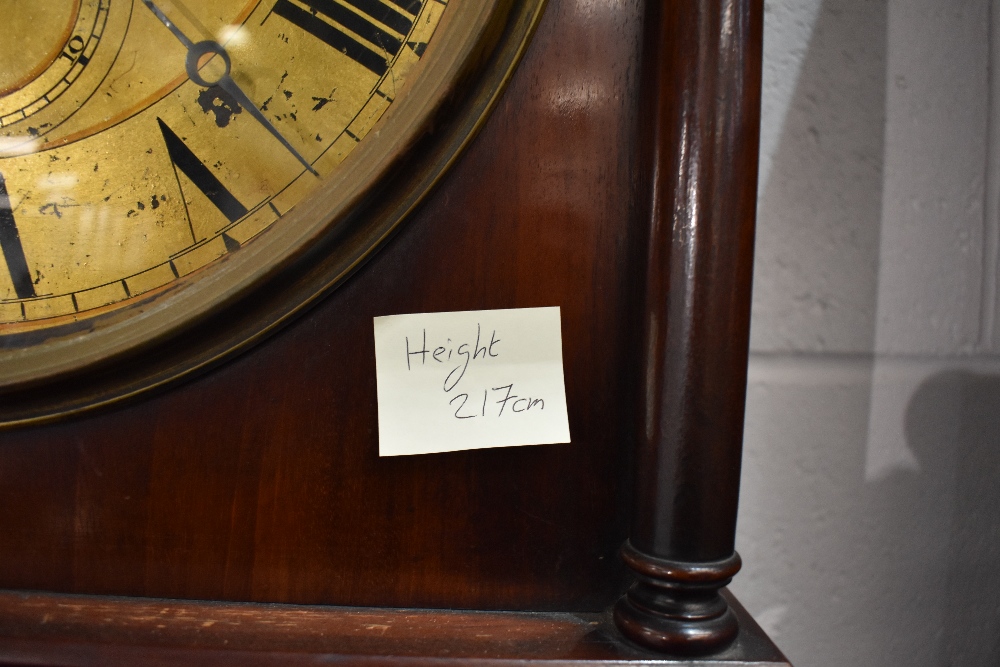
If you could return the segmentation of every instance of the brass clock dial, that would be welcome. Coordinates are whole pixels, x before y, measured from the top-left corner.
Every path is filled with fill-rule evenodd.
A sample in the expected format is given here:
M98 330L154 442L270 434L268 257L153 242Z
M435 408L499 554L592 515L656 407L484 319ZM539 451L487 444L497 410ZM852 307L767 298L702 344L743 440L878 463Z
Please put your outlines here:
M0 423L8 425L45 419L113 401L195 371L265 334L355 268L411 208L473 132L512 67L540 13L539 3L463 0L48 0L30 3L0 0L0 9L16 37L0 44L0 406ZM233 330L196 335L191 330L228 310ZM283 297L248 296L275 280L290 285ZM452 128L430 144L426 137L430 128ZM156 351L170 341L170 356Z

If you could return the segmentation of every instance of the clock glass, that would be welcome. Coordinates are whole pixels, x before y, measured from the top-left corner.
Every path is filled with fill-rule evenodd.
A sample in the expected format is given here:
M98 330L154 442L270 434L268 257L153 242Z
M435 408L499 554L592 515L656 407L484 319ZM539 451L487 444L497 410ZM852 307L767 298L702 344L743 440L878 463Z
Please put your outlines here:
M3 14L15 23L0 49L0 231L4 268L0 273L0 320L7 331L53 327L63 318L78 320L101 310L119 308L150 291L162 289L247 244L306 196L361 142L390 105L431 39L446 5L416 0L280 0L276 2L145 0L5 0Z
M350 273L392 231L472 135L508 77L542 11L540 0L39 0L0 0L4 29L0 53L0 427L68 414L145 390L202 367L257 339ZM294 273L311 277L287 296L240 311L242 331L217 335L213 328L192 348L145 370L136 356L178 337L264 286ZM98 372L127 357L133 360L114 369L117 385L86 389ZM309 255L323 270L301 266Z

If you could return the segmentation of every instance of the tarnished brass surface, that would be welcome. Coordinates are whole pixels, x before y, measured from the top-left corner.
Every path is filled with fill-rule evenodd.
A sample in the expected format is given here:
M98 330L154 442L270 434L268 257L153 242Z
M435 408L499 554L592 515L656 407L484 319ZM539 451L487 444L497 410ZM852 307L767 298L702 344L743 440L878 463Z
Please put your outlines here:
M0 2L5 20L24 27L21 38L3 43L0 54L0 170L10 210L0 211L3 247L0 273L0 334L55 326L124 306L238 250L298 204L340 165L392 103L447 8L440 2L329 2L218 0L210 2L99 0L29 2ZM200 85L185 68L189 48L152 9L156 7L191 42L215 41L230 59L230 78L263 115L265 125L222 87ZM223 56L209 52L197 59L201 83L215 83L226 70ZM350 55L317 34L362 45L369 53ZM193 155L202 167L185 166L184 159Z

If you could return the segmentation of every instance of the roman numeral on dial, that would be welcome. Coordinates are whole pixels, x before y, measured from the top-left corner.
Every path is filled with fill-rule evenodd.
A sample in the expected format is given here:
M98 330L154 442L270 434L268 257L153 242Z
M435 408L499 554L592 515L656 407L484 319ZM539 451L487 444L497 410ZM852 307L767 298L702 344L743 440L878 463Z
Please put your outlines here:
M379 0L343 0L343 4L332 0L302 0L298 3L287 0L278 0L274 6L273 12L301 28L381 77L387 72L389 61L398 54L421 6L419 0L392 0L393 4L412 14L412 18Z
M231 222L235 222L247 214L248 210L216 177L183 141L161 119L156 118L170 157L175 169L180 169L226 218Z
M16 296L21 299L32 298L36 296L30 273L14 217L4 177L0 173L0 245L14 288Z

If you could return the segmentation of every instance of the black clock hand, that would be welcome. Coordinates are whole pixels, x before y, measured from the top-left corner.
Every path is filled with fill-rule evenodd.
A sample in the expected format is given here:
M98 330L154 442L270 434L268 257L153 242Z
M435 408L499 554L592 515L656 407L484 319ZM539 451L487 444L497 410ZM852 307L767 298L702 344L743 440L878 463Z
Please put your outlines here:
M309 172L317 176L319 175L306 160L283 136L255 105L229 74L231 70L231 60L227 51L216 41L206 40L195 43L184 34L151 0L142 0L147 7L188 50L185 65L189 78L197 84L206 87L217 85L227 92L285 147ZM199 60L206 54L218 55L225 63L225 72L214 82L207 81L201 75L198 69Z

